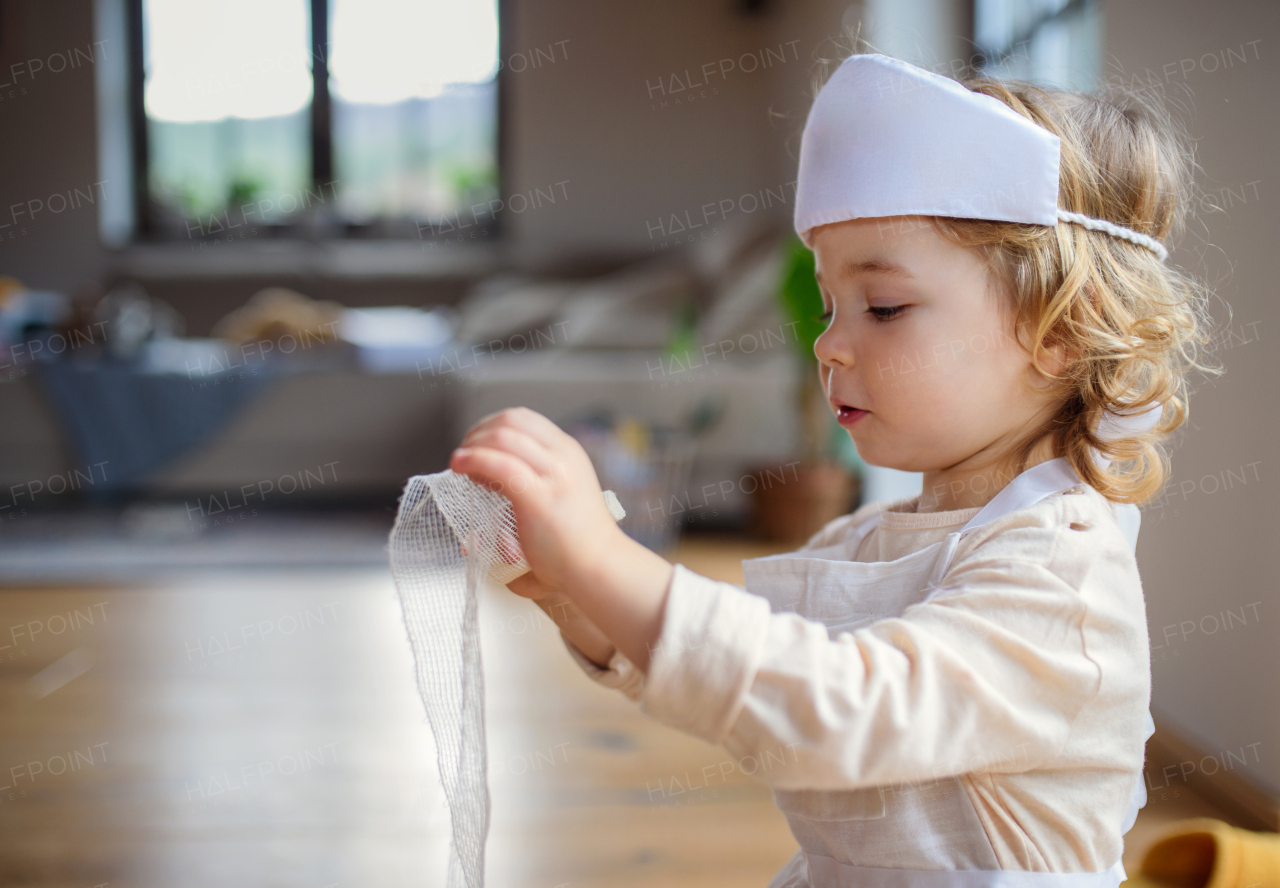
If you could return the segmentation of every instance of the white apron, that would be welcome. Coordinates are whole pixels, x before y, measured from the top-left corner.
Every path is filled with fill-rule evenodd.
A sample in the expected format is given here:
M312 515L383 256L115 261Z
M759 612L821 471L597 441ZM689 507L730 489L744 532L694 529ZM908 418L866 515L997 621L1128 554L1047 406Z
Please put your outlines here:
M1115 888L1127 877L1120 861L1104 872L1066 874L1001 870L972 803L958 776L908 787L879 787L851 790L774 790L775 798L802 849L771 883L770 888L1089 888ZM1021 473L962 528L933 545L891 562L853 562L860 542L878 521L878 515L863 523L847 540L824 548L744 560L745 589L768 599L773 613L790 612L826 625L831 638L878 620L900 615L908 606L931 599L950 564L961 538L973 529L1082 483L1066 459L1058 458L1037 465ZM895 849L906 849L903 867L854 866L837 860L828 852L841 848L873 849L876 859L893 863ZM1132 547L1136 545L1140 514L1134 505L1118 505L1117 518ZM1146 800L1145 782L1138 776L1122 830L1127 833ZM919 869L922 858L937 868ZM1147 737L1155 730L1148 712Z

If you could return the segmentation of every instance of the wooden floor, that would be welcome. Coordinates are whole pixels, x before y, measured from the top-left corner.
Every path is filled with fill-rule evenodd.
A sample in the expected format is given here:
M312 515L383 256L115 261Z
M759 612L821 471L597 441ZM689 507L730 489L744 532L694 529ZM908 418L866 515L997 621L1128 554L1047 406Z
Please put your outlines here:
M443 886L449 828L430 737L413 682L412 662L390 576L382 571L207 573L126 586L0 589L0 886L148 888L254 886ZM554 628L532 604L504 593L485 597L483 613L493 820L488 850L488 885L536 888L611 886L763 886L797 847L766 788L741 774L724 751L651 722L623 697L595 686L569 660ZM741 584L740 559L777 551L766 546L694 537L673 556L695 571ZM1126 864L1162 823L1185 816L1222 816L1184 790L1153 796L1132 834Z

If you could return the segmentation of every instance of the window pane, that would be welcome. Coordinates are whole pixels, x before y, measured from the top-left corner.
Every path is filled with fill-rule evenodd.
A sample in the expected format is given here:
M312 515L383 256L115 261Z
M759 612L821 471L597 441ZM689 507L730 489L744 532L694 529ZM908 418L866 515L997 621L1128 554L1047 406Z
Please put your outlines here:
M217 3L195 3L190 0L144 0L146 60L145 102L150 150L150 190L159 227L188 234L214 227L212 216L226 212L223 224L279 222L300 204L294 199L310 182L309 109L312 94L307 0L221 0Z
M338 0L333 6L330 70L333 105L334 164L339 210L346 219L360 223L387 216L432 221L497 197L496 167L498 34L496 0Z
M1020 79L1044 85L1087 91L1096 87L1101 71L1102 27L1100 4L1095 2L1071 3L1067 0L975 0L975 39L990 60L984 72L1000 77Z

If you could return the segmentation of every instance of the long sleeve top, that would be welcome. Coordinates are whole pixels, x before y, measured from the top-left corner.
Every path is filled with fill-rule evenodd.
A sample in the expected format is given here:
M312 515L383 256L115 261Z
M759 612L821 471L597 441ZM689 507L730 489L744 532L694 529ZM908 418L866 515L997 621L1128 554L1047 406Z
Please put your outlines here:
M963 818L977 817L985 837L981 853L1003 869L1060 872L1103 871L1121 856L1123 818L1142 767L1150 689L1150 665L1144 599L1135 558L1106 498L1085 485L984 524L963 538L934 598L831 639L824 624L789 613L771 613L768 601L733 584L712 580L677 564L668 591L661 634L646 677L618 652L604 670L567 642L574 659L596 682L619 689L659 721L724 747L736 757L785 754L787 765L756 773L777 791L880 789L879 797L954 777L968 796ZM892 561L937 542L972 518L977 509L917 514L917 498L892 504L870 504L830 523L801 546L801 552L833 545L879 511L880 523L859 545L856 561ZM852 862L875 866L948 866L886 847Z

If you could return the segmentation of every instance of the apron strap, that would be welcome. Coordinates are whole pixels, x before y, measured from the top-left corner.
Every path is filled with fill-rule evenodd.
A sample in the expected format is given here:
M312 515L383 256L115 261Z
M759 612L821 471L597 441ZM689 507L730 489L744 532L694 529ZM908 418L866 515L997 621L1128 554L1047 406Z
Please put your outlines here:
M961 534L1008 514L1031 506L1053 493L1076 486L1083 483L1066 458L1059 457L1036 465L1020 474L1000 491L960 530Z
M959 534L963 534L1012 512L1031 506L1053 493L1080 485L1082 481L1066 459L1059 457L1039 464L1023 472L1007 485L960 529ZM857 544L878 524L882 512L878 512L858 527L856 532Z
M947 536L941 555L935 563L928 585L931 591L937 588L950 565L961 538L970 531L1012 512L1029 507L1050 495L1083 483L1066 458L1059 457L1039 464L1021 473L1005 487L959 530ZM852 550L855 554L866 536L878 523L883 510L859 525ZM1136 545L1136 525L1131 536L1131 544Z
M1020 474L1006 486L959 530L951 533L946 538L927 585L931 596L940 583L954 556L961 538L971 531L1012 512L1029 507L1050 495L1083 483L1066 458L1059 457L1036 465ZM855 554L865 536L878 524L881 513L879 512L857 528L857 539L853 548ZM1136 545L1136 526L1130 541Z

